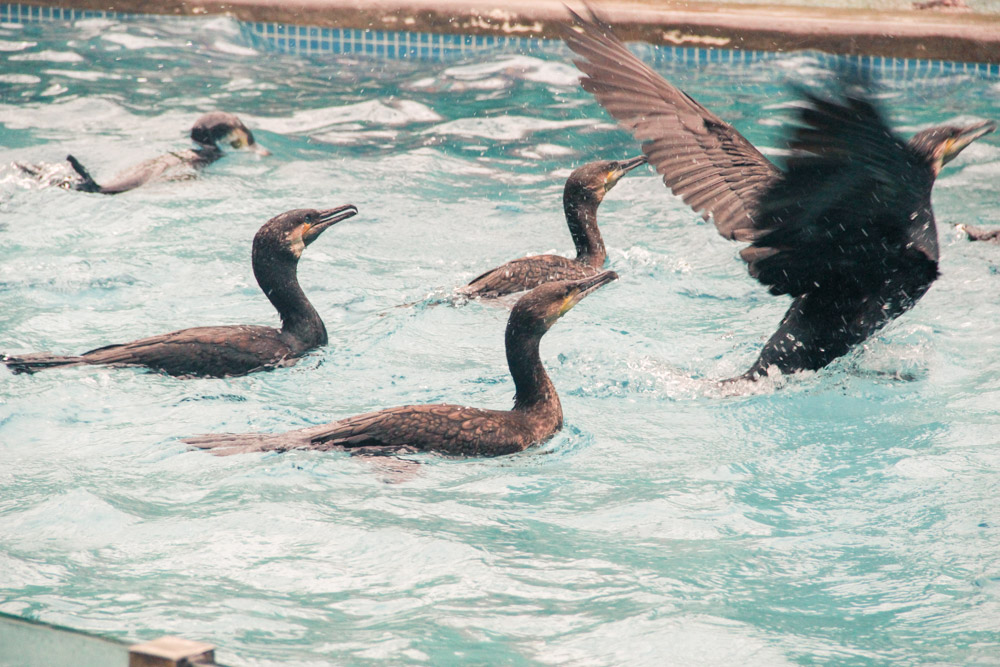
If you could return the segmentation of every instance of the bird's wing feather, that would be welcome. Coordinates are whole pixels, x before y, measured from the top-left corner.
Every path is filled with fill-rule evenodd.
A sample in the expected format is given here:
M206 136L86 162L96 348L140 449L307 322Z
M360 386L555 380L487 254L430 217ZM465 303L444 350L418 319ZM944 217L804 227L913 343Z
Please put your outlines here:
M180 151L164 154L132 166L117 174L105 182L101 184L101 192L112 194L124 192L134 189L152 181L161 180L183 179L191 176L191 172L185 172L184 169L193 169L202 166L199 154L195 150L187 149Z
M185 329L121 344L110 345L87 352L80 356L91 363L151 366L174 375L196 374L201 375L237 375L278 363L292 352L281 340L278 331L269 327L246 325L200 327Z
M524 439L526 435L513 413L445 404L403 406L355 416L307 430L312 448L400 447L408 446L423 450L436 451L454 455L494 455L520 451L531 442Z
M866 92L859 88L827 99L805 91L788 143L794 154L788 159L786 173L761 195L756 221L757 235L752 244L741 252L751 274L777 294L798 295L824 288L846 289L883 281L904 262L937 262L937 242L929 196L932 174L928 165L890 129Z
M582 278L594 274L596 270L587 265L568 258L556 255L538 255L517 259L490 270L471 281L460 291L471 296L500 296L530 289L547 282Z
M750 240L754 235L754 215L760 193L781 174L776 167L736 130L681 90L669 83L635 56L613 33L610 27L593 15L585 18L571 11L574 26L565 26L563 31L566 44L582 58L574 61L585 75L580 82L617 121L643 143L643 150L668 187L707 219L711 217L721 235L729 239Z

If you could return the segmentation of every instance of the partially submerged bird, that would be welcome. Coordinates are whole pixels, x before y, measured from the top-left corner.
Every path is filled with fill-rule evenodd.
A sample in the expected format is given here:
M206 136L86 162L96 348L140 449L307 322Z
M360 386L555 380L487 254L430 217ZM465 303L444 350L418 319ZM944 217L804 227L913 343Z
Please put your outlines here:
M261 155L269 155L268 151L255 142L252 132L234 114L222 112L210 112L198 118L191 130L191 138L197 147L169 153L135 165L121 172L102 184L96 182L85 167L72 155L68 155L67 159L80 179L67 182L64 187L87 192L109 194L116 194L128 191L155 180L169 180L173 177L189 178L192 170L198 170L220 159L224 154L219 144L226 144L235 149L249 149ZM22 165L22 169L29 169Z
M511 310L505 334L506 354L515 389L514 408L508 411L483 409L447 404L411 405L372 412L321 425L280 434L216 434L187 438L184 442L220 455L260 451L285 451L291 449L376 451L393 452L403 450L433 451L455 456L494 456L515 453L548 439L561 429L563 421L558 395L541 362L539 348L540 339L556 321L587 295L618 277L613 271L608 271L577 280L546 283L523 295Z
M228 377L293 365L304 353L328 343L327 333L322 320L301 289L297 277L297 265L303 250L331 226L356 214L357 210L352 204L326 210L296 209L272 218L259 229L253 241L252 266L258 284L280 315L282 328L248 325L233 325L191 328L121 344L102 347L77 356L59 356L46 353L2 356L2 361L15 373L31 373L48 368L85 365L144 366L170 375L186 377Z
M1000 228L990 230L962 224L956 226L964 232L970 241L985 241L995 243L1000 243Z
M775 295L786 294L794 298L780 325L743 379L757 380L774 369L783 373L821 369L914 305L938 276L938 239L929 195L940 169L968 145L997 127L989 121L960 126L941 126L923 130L905 142L888 127L864 85L845 86L831 98L800 90L802 102L787 142L792 152L781 171L733 128L643 63L593 14L587 19L571 11L574 25L564 27L564 40L582 59L574 61L585 74L580 82L617 121L643 142L643 150L672 192L714 222L721 236L752 244L740 252L751 273Z
M597 210L606 194L628 172L647 161L645 155L621 161L602 161L585 164L572 172L564 187L563 204L566 220L577 250L577 257L570 258L554 255L538 255L517 259L485 272L457 291L461 294L476 298L494 298L531 289L546 282L577 279L593 275L601 271L606 259L606 251L597 222Z

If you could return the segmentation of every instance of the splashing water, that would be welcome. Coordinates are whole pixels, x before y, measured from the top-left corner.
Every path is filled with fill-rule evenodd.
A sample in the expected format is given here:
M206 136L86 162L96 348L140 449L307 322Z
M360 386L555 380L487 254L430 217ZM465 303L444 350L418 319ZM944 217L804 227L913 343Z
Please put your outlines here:
M627 158L638 148L577 86L567 58L495 53L444 64L288 56L258 51L232 20L149 20L1 27L0 222L3 351L75 352L191 325L277 322L250 274L249 243L261 223L286 209L355 203L362 213L327 233L303 255L299 278L330 330L330 344L292 368L238 379L184 381L131 369L73 369L0 379L0 611L130 639L179 634L216 643L229 664L407 663L572 664L967 664L994 661L1000 650L1000 525L996 518L1000 435L1000 249L965 242L951 223L996 226L1000 147L994 135L968 148L942 175L934 195L942 242L942 277L920 303L882 334L827 369L728 396L712 381L744 371L788 305L754 283L729 243L666 191L653 172L637 170L609 194L598 215L618 282L582 302L547 335L541 350L564 404L566 427L554 440L519 455L484 461L412 456L409 462L306 452L216 458L179 445L179 436L218 431L283 431L395 404L443 401L502 408L512 399L502 346L508 302L429 306L482 271L528 253L573 251L561 212L561 187L571 168L589 160ZM199 113L213 108L239 113L272 157L233 153L192 181L157 184L114 198L40 187L11 163L59 163L72 152L99 178L131 164L187 145L187 130ZM795 53L766 64L669 68L667 75L773 155L780 142L775 123L790 98L782 81L817 76L810 58ZM887 82L882 95L896 126L906 132L954 117L997 117L998 83L956 76L920 82Z

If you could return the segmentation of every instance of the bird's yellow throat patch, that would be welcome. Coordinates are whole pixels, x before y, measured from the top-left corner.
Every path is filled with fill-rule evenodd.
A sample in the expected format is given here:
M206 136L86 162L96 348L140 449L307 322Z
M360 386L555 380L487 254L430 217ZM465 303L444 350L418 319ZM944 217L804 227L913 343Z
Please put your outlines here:
M564 298L559 310L559 316L563 315L575 306L578 300L577 298L578 294L574 293Z

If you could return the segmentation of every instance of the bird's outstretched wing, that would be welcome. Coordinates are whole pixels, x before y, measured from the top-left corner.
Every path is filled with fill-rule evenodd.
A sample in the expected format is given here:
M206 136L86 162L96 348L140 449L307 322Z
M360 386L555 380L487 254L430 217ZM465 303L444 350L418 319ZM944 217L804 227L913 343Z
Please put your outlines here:
M790 131L789 148L794 151L784 174L732 127L641 62L591 10L588 19L570 10L574 22L564 27L564 40L582 59L574 61L585 74L580 83L625 127L644 143L643 150L671 190L700 213L713 219L721 235L753 244L741 252L751 274L777 294L799 295L823 289L856 291L884 281L902 265L921 264L928 276L936 275L938 254L936 232L929 196L934 174L912 149L888 128L863 85L855 83L856 93L843 88L834 100L804 92L797 125Z
M889 128L872 100L868 86L854 82L828 98L800 89L802 101L787 143L792 152L784 175L762 194L755 217L756 237L741 253L752 274L775 294L799 295L820 290L853 290L883 283L902 268L918 262L936 275L938 247L930 196L933 174L928 164Z
M722 237L738 240L752 240L754 236L754 218L760 196L780 175L780 171L734 128L659 75L635 56L593 12L586 18L570 10L574 22L563 29L565 43L582 58L574 61L585 75L580 82L617 121L643 143L643 151L662 176L667 187L708 220L710 216Z

